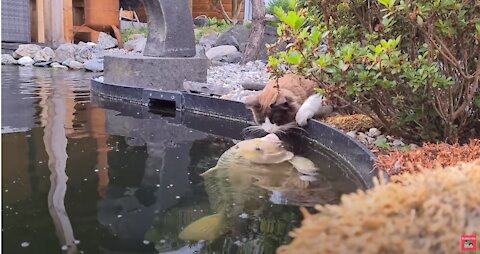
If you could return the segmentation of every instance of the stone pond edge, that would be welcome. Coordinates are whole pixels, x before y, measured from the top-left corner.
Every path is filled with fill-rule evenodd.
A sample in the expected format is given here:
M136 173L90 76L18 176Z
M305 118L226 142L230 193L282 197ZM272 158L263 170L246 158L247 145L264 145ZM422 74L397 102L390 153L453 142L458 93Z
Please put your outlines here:
M199 114L241 122L253 123L251 113L247 110L242 102L227 100L203 95L180 91L165 91L153 90L146 88L122 86L105 83L102 76L97 76L92 78L91 83L91 90L96 94L110 99L126 101L130 103L140 104L146 106L153 100L175 103L176 110L181 111L188 111ZM306 132L306 137L333 152L341 157L355 169L365 184L367 188L373 187L373 177L378 176L380 171L374 168L376 157L368 148L355 139L336 129L320 122L316 120L310 120L305 128ZM388 175L381 170L380 174L387 182L389 179Z

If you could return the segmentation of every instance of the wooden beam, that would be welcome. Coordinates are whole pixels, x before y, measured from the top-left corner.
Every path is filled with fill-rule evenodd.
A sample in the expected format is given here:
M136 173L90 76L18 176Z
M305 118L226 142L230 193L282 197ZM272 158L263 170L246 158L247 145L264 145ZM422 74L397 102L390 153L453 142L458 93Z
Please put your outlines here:
M68 42L73 42L74 38L73 29L73 7L72 0L63 0L63 12L64 38L65 42L70 43Z
M45 24L44 5L44 0L36 0L36 4L37 24L37 28L36 26L37 32L37 42L41 43L45 43Z

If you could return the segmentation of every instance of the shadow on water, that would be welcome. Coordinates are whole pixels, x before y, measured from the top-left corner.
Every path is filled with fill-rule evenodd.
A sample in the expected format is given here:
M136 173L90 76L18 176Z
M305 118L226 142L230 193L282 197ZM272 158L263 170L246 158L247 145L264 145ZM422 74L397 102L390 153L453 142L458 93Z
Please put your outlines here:
M89 95L90 74L83 72L4 66L2 70L2 195L3 240L2 251L6 253L262 253L273 253L277 247L290 241L288 234L302 219L297 205L310 206L319 203L338 203L341 195L364 187L354 174L334 156L305 140L295 137L291 147L295 152L311 159L320 169L317 181L303 189L291 178L281 179L280 184L259 186L251 181L241 187L225 181L226 177L204 178L199 175L215 165L222 154L242 139L240 132L246 126L187 113L156 114L143 107L110 101ZM227 230L211 241L185 241L179 238L179 233L197 219L223 212L226 219L222 225Z

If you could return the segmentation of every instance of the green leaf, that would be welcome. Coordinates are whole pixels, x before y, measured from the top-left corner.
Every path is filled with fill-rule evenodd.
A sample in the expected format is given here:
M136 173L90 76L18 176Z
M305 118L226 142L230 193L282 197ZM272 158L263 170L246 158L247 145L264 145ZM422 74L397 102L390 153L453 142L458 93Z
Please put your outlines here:
M390 149L391 148L390 144L387 143L387 139L384 137L379 137L381 138L377 138L374 142L374 145L380 148L386 149Z
M301 54L300 54L297 52L293 52L291 53L290 53L286 59L286 62L290 64L297 65L301 62L302 58Z
M416 19L417 19L417 24L421 25L419 26L423 25L424 22L422 17L419 15L418 15Z
M297 0L288 0L288 6L290 10L295 10L297 4Z
M378 0L379 3L388 8L392 8L396 1L397 0Z
M474 98L474 102L476 106L480 108L480 96L476 96L478 97Z
M287 14L285 12L281 7L277 6L274 8L274 12L275 14L279 19L281 21L284 23L286 23L287 18Z

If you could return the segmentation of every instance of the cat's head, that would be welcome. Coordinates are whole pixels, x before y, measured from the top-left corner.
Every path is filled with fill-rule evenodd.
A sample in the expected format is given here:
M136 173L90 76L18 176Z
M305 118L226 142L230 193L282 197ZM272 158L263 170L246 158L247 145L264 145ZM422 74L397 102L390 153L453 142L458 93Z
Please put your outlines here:
M296 126L295 121L295 116L299 108L299 104L291 97L280 92L276 92L272 93L268 91L264 91L257 95L250 96L245 99L245 104L251 111L255 121L262 129L268 133L281 133L292 127Z

